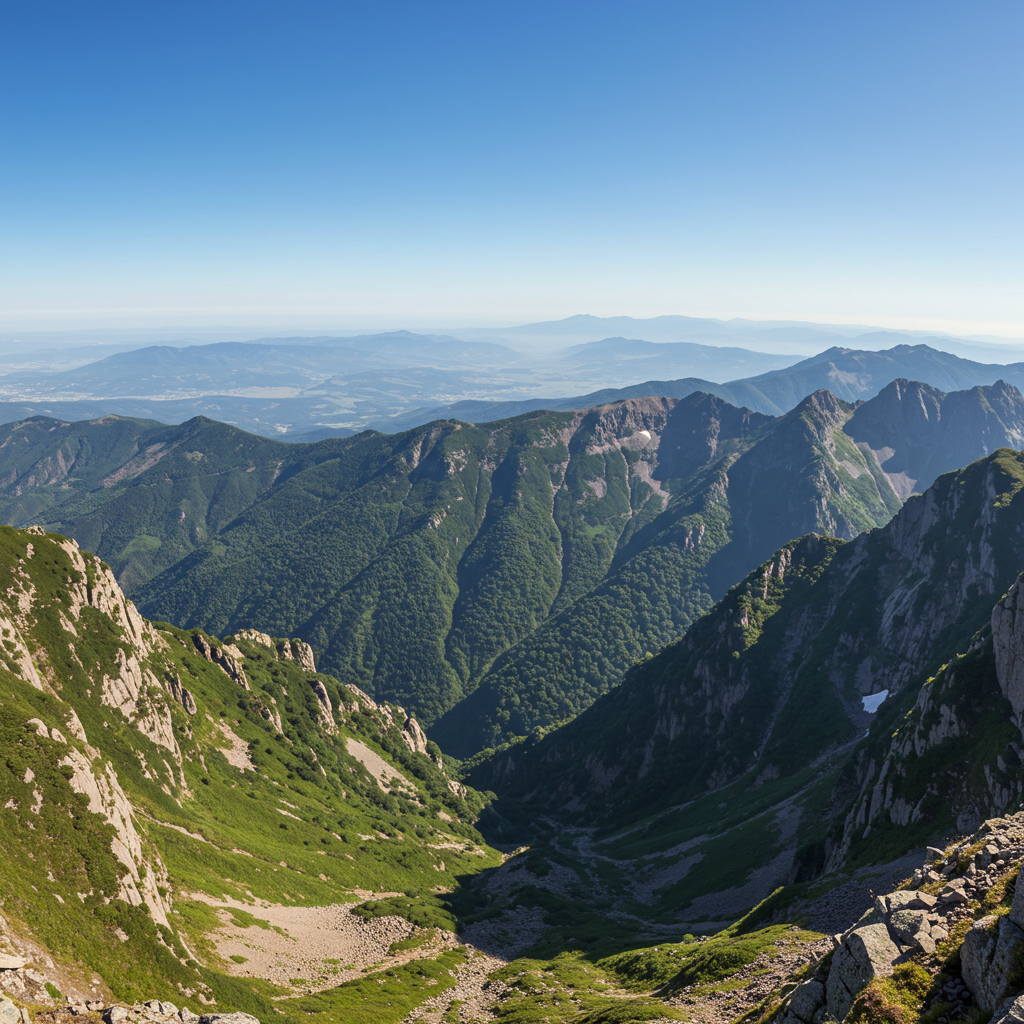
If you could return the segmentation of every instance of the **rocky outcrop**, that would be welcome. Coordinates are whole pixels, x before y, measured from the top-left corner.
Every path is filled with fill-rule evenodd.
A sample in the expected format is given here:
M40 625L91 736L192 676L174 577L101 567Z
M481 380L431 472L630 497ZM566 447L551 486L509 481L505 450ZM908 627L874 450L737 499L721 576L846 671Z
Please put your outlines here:
M299 663L305 671L312 673L317 671L314 655L311 646L300 639L276 639L265 633L254 629L245 629L237 631L235 636L266 647L275 653L280 659L293 660Z
M165 688L175 701L190 715L194 715L197 710L196 702L192 694L183 686L177 673L169 672L165 674Z
M274 640L267 634L254 629L244 629L236 632L235 636L271 649L275 648Z
M419 753L427 754L427 737L417 721L411 717L407 717L402 727L402 738L411 751Z
M243 655L239 648L226 644L222 646L211 642L201 631L196 631L191 634L193 644L198 652L209 662L219 667L238 685L247 691L251 689L249 682L242 665Z
M297 639L280 641L277 645L278 655L287 660L293 660L299 663L305 671L312 673L317 672L312 648L306 643Z
M964 981L974 996L979 1007L984 1010L994 1010L1012 993L1024 984L1017 962L1023 949L1024 932L1006 917L986 916L977 921L968 932L961 947L961 964Z
M838 1020L843 1020L851 1008L856 997L874 978L887 976L892 973L893 965L899 954L899 948L893 941L885 924L878 922L858 925L845 935L842 943L835 952L825 989L826 1003L830 1015Z
M98 771L94 770L96 764L76 749L70 748L61 763L70 769L69 783L75 791L87 797L89 810L104 817L114 829L115 835L111 842L111 849L115 857L127 870L120 883L120 898L134 906L146 904L156 922L167 928L167 909L160 888L166 885L166 870L156 854L149 862L144 856L142 842L134 824L131 804L121 787L115 774L109 766L100 766Z
M991 624L997 674L1000 690L1013 708L1014 722L1024 733L1024 595L1021 590L1023 577L1019 577L1007 594L992 610Z
M331 735L337 735L338 727L334 719L332 702L323 683L316 679L309 679L309 684L317 698L319 719L325 731Z
M180 752L174 733L170 711L162 697L164 690L151 670L142 666L134 652L126 654L125 649L119 648L116 655L116 673L112 675L103 675L101 703L117 709L142 733L155 743L171 752L179 760Z
M994 885L1001 894L1024 860L1024 811L1010 817L987 820L979 832L947 849L930 848L925 864L915 872L907 888L874 897L874 907L842 935L835 936L836 948L826 974L823 967L794 990L775 1018L782 1024L820 1024L824 1019L843 1020L872 980L889 976L899 965L913 959L926 963L949 954L938 947L965 921L973 922L960 948L961 979L951 977L932 1000L954 1005L959 1013L948 1013L949 1018L962 1015L970 1004L1006 1017L1006 1024L1015 1024L1024 1002L1015 1002L1024 988L1024 886L1016 887L1009 914L974 917Z

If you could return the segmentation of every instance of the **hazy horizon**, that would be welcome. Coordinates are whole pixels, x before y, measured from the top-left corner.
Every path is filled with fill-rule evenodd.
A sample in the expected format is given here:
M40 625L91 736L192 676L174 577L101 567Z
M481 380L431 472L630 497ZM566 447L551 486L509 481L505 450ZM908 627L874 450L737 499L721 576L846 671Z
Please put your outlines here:
M525 323L578 313L733 317L864 324L953 334L1024 337L1021 89L1024 73L1017 54L1024 8L1006 0L971 5L744 3L541 5L336 5L318 1L285 9L262 0L155 7L107 0L86 6L11 5L2 16L0 82L11 101L0 114L6 153L0 172L0 331L145 324L350 329Z

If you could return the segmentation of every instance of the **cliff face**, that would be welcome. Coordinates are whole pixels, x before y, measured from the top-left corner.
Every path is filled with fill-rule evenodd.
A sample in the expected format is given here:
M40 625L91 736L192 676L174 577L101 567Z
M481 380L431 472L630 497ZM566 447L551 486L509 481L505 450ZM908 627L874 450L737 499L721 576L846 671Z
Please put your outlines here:
M183 998L205 1006L271 1008L257 989L231 975L208 936L223 923L206 905L211 901L263 907L295 900L311 907L357 901L351 891L369 886L429 888L499 861L469 825L481 800L446 775L438 752L403 708L376 702L317 671L305 643L251 634L225 639L148 623L122 593L108 566L59 535L0 527L0 954L43 967L65 995L91 999ZM33 983L18 997L51 1004L57 996ZM413 925L400 922L395 940L407 937Z
M564 820L618 825L730 786L731 799L771 780L796 780L824 758L855 756L832 797L834 807L856 798L842 841L830 840L832 865L863 852L858 843L884 820L892 827L915 825L892 841L905 848L944 824L969 827L1015 800L1019 792L1020 659L1024 644L1017 621L1018 586L991 612L1024 563L1024 454L1003 449L955 474L943 475L924 495L912 498L889 524L846 545L812 536L787 546L735 588L677 644L629 673L622 685L573 722L532 746L498 754L473 778ZM887 691L869 740L854 748L873 719L860 700ZM987 634L991 614L996 641Z
M902 501L913 491L922 492L942 473L1002 447L1020 448L1024 443L1024 402L1018 389L1000 380L992 385L948 394L926 384L901 378L893 381L874 398L860 405L843 430L872 458Z

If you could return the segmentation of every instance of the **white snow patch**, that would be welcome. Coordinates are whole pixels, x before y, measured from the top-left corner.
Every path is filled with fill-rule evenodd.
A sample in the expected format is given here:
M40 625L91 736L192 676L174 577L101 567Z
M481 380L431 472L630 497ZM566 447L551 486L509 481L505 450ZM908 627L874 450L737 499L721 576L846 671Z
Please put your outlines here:
M887 698L889 691L886 689L874 694L862 697L863 710L873 715L878 709L882 702Z

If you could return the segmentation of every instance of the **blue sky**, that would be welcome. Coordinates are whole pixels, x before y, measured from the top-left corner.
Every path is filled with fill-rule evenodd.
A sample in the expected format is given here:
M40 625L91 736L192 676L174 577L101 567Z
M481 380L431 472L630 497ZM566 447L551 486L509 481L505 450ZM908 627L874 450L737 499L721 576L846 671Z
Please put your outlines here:
M785 317L1023 335L1024 146L1024 3L1008 2L786 2L498 3L181 0L172 4L12 0L0 7L0 324L320 319L342 325L525 321L579 313Z

